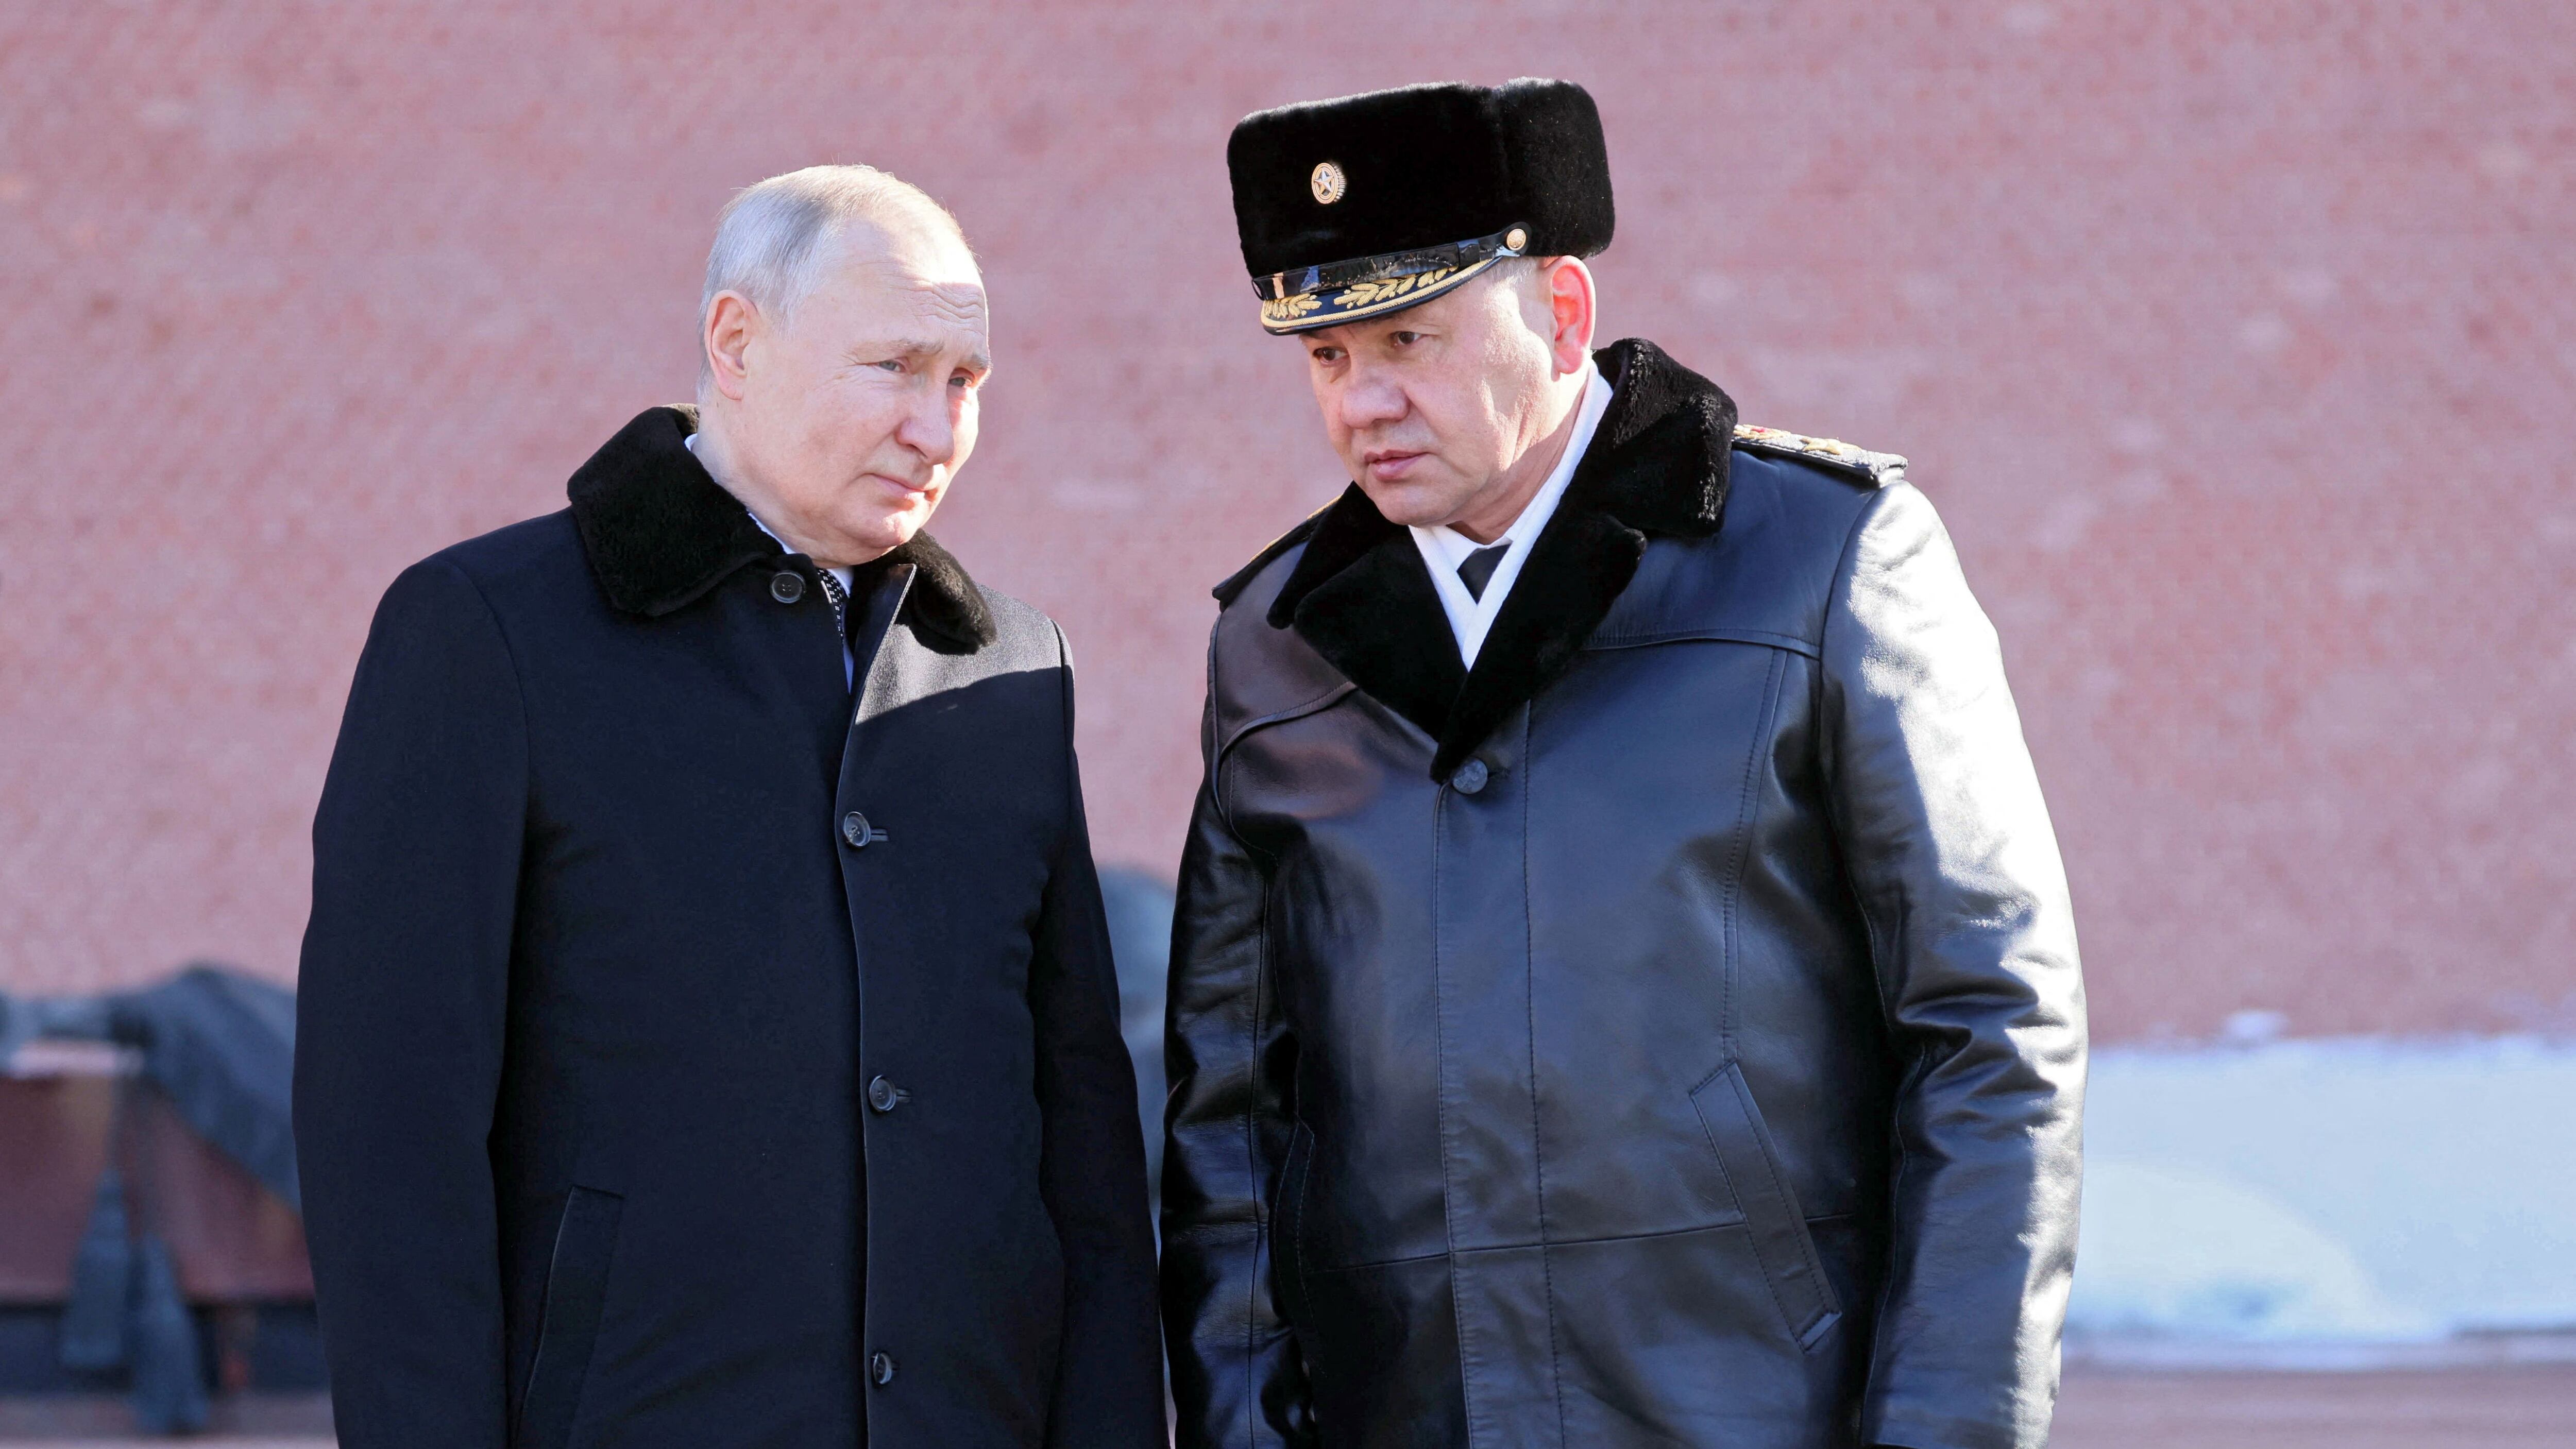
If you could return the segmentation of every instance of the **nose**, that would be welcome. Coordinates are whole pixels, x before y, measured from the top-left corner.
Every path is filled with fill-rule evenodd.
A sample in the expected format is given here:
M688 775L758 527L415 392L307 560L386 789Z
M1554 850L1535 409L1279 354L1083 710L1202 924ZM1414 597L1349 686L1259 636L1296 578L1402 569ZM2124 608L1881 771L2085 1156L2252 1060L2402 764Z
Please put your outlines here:
M896 432L897 441L935 468L947 465L954 459L957 449L957 426L951 410L950 390L943 379L938 387L923 390L912 399Z
M1409 411L1409 400L1395 380L1381 372L1355 370L1342 387L1336 405L1340 420L1348 430L1355 432L1399 420Z

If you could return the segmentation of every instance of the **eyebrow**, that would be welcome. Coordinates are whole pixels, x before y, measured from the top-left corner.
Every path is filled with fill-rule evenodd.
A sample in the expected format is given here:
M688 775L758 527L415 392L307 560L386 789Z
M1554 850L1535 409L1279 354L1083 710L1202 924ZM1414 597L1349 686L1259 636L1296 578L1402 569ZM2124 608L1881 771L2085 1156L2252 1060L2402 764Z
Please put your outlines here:
M848 354L853 361L872 356L898 356L910 359L917 359L938 354L944 349L939 342L914 338L893 340L876 344L863 344L850 350ZM976 351L963 359L963 365L971 371L981 374L993 371L992 359L983 351Z

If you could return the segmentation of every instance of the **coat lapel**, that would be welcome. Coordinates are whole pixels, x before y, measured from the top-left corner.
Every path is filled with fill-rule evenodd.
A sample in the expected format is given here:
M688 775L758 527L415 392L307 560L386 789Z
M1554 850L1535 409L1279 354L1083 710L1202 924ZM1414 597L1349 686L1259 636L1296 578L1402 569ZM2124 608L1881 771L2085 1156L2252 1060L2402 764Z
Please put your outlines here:
M1346 677L1438 741L1466 674L1434 584L1406 530L1387 521L1355 484L1321 516L1291 577L1271 607L1269 619L1275 628L1293 623L1300 635Z
M594 575L612 605L626 612L657 618L687 606L739 568L766 559L782 559L785 550L753 520L748 510L710 476L684 442L698 425L694 407L655 407L637 416L575 472L568 485L571 510ZM912 567L904 617L928 646L947 652L972 652L998 637L988 605L965 569L925 531L883 557L887 567Z
M1612 401L1554 516L1535 544L1471 671L1464 670L1438 594L1406 530L1387 521L1355 484L1314 522L1298 564L1268 611L1273 627L1291 627L1353 683L1423 729L1436 742L1431 777L1443 780L1513 712L1561 676L1634 575L1651 533L1706 538L1722 525L1735 406L1714 384L1679 365L1648 341L1629 339L1596 352L1596 363L1613 387Z

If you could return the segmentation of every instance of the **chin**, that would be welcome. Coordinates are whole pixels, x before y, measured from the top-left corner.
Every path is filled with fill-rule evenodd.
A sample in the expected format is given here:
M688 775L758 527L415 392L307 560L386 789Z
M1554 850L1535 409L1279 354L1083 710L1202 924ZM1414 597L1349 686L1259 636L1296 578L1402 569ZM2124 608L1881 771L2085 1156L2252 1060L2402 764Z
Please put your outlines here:
M880 551L901 547L922 530L935 508L935 501L929 504L874 513L864 518L850 520L847 530L850 537Z
M1392 484L1363 482L1359 485L1388 521L1401 526L1430 526L1446 520L1455 510L1455 501L1431 484L1408 482Z

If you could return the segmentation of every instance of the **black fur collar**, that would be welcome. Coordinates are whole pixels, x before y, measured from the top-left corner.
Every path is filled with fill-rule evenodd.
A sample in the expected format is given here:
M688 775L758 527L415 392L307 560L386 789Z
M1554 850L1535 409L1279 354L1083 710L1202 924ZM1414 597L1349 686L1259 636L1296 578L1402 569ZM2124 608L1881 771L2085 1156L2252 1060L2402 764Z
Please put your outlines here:
M694 406L648 408L605 444L572 476L568 488L572 512L595 577L613 605L628 612L657 618L688 605L737 569L759 560L783 557L785 550L755 523L747 509L713 480L683 441L698 425ZM962 566L924 531L885 557L890 563L913 565L916 577L905 598L917 624L956 647L969 650L993 643L997 636L988 604Z
M1302 540L1306 549L1267 613L1273 627L1292 627L1358 687L1422 727L1438 742L1431 777L1443 780L1516 709L1560 676L1633 576L1651 533L1703 539L1721 527L1736 408L1716 385L1679 365L1650 342L1630 338L1596 352L1594 361L1613 388L1612 400L1557 510L1534 546L1471 671L1464 670L1435 587L1405 529L1386 520L1357 485L1218 591L1228 599L1264 561Z

